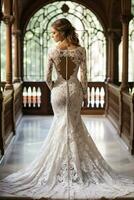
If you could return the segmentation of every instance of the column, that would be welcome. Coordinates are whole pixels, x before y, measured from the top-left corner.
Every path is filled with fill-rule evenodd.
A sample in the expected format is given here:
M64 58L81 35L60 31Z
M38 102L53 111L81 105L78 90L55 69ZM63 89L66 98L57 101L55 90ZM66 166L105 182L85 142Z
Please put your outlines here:
M123 111L124 113L123 106L123 91L125 91L127 92L129 88L128 83L128 46L129 26L129 22L131 18L131 0L121 0L121 9L122 17L121 15L122 25L122 58L122 81L120 87L119 104L119 133L121 137L122 132L123 122Z
M122 38L123 42L122 51L122 78L121 89L124 90L128 90L128 47L129 49L128 43L129 37L128 39L129 31L129 25L130 17L128 16L122 16Z
M128 85L128 51L129 45L128 47L129 36L128 38L129 34L129 22L131 19L131 0L121 0L122 17L121 20L122 18L122 38L123 42L122 51L122 77L121 90L129 91L128 90L129 86Z
M0 147L1 155L4 155L4 105L3 101L4 101L3 93L0 91Z
M5 0L4 2L3 0L4 8L4 13L3 20L6 26L6 82L5 89L8 90L6 89L11 89L13 88L12 81L12 26L14 19L12 9L13 4L13 0Z
M15 30L13 31L14 39L14 83L19 82L21 81L20 70L20 46L21 32L20 30Z
M121 30L119 29L109 29L108 32L108 78L109 82L116 83L114 84L118 83L118 49L120 41L121 35Z
M20 27L20 9L19 2L18 0L14 0L13 3L13 8L14 6L13 13L14 17L15 15L15 21L13 25L13 29L14 43L14 83L22 81L21 80L21 64L20 60L21 46L21 31L19 27Z

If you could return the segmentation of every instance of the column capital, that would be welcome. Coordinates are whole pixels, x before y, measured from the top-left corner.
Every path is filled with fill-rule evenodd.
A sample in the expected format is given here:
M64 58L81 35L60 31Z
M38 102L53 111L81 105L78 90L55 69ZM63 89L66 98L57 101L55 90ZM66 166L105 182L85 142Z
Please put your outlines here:
M134 17L131 15L121 15L121 19L122 23L127 24L129 24L130 20Z
M109 37L113 40L119 41L122 39L120 39L122 34L122 30L121 29L117 29L109 28L107 29L108 37Z
M13 24L15 19L14 16L10 15L3 15L3 18L2 19L6 25L12 25Z
M121 32L121 29L117 28L109 28L107 29L108 33L117 33Z

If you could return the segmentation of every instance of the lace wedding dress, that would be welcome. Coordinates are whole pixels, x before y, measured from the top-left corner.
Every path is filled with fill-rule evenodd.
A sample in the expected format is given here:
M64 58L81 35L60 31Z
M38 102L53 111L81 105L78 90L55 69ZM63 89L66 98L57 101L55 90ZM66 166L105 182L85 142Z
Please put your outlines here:
M128 179L127 177L123 177L115 173L106 163L100 154L90 136L81 118L80 114L83 98L83 94L86 94L87 89L86 68L86 53L84 47L78 47L72 50L62 50L55 46L49 53L48 60L47 79L47 83L51 91L51 101L54 113L54 118L51 127L37 158L26 168L10 175L0 181L0 195L13 196L33 197L34 199L38 199L42 197L49 197L52 199L95 199L105 197L113 198L126 195L134 191L134 180ZM57 80L53 83L51 77L52 77L52 68L55 68L57 75ZM81 81L78 80L77 75L80 68Z

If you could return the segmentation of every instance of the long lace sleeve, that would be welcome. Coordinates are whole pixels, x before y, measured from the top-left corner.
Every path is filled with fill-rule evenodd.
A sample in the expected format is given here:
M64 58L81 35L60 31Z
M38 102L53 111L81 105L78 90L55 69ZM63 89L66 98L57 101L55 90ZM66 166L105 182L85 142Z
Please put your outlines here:
M48 55L47 67L46 76L46 83L51 91L52 88L53 86L52 78L52 75L53 61L51 57L51 52L49 52Z
M87 72L86 57L86 51L84 47L83 49L82 62L81 61L80 70L80 79L82 87L83 93L85 96L87 93Z

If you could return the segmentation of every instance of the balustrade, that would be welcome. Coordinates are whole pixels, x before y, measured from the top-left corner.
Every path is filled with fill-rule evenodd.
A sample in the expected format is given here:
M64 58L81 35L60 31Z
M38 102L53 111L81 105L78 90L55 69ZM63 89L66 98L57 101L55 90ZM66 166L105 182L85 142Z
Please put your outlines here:
M32 114L33 111L39 108L41 113L42 108L44 109L45 106L51 107L50 102L50 92L47 86L45 87L43 87L44 83L42 82L25 82L23 85L23 108L25 109L26 113L27 111ZM105 110L105 83L101 82L89 82L88 85L88 103L87 107L84 107L84 104L82 104L83 109L86 110L97 110L102 109L100 110ZM49 112L44 114L50 114L49 111L52 113L52 111L50 108L48 111ZM38 114L40 114L39 113L35 113Z
M92 108L96 109L103 108L104 110L105 104L105 84L103 83L88 83L88 104L87 108Z
M23 90L23 105L26 109L26 107L39 108L41 105L41 89L40 87L30 86L28 87L24 87Z

